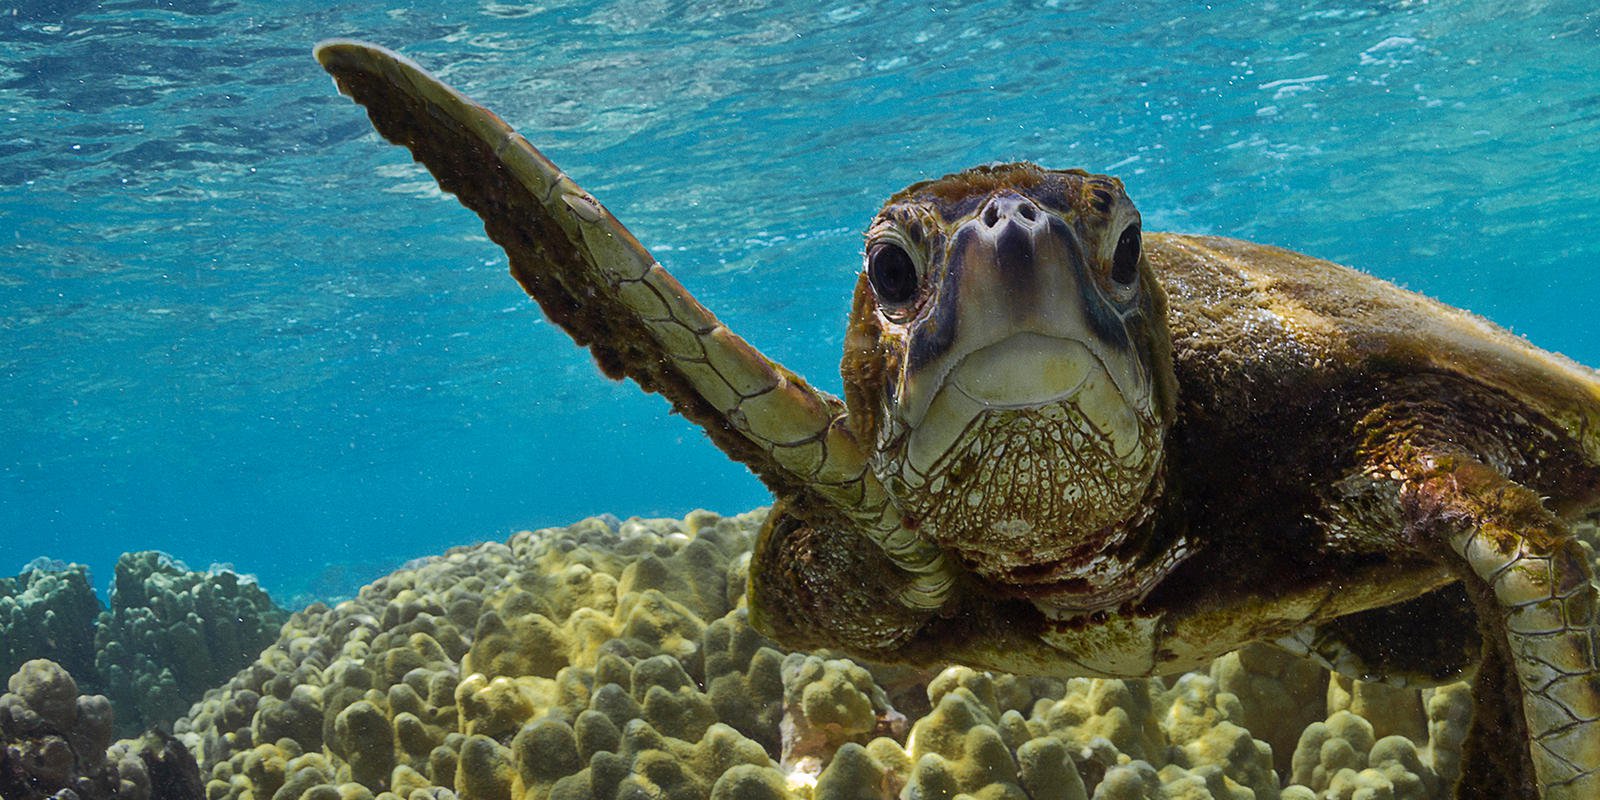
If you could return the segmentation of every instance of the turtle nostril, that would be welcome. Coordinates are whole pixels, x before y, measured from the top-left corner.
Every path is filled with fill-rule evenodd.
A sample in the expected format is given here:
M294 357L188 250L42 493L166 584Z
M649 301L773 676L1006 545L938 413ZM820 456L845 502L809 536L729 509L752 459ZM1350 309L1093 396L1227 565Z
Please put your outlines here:
M1009 221L1016 221L1027 227L1033 227L1041 217L1042 211L1033 201L1013 193L1008 192L991 198L983 207L978 220L984 227L992 229L1000 227Z

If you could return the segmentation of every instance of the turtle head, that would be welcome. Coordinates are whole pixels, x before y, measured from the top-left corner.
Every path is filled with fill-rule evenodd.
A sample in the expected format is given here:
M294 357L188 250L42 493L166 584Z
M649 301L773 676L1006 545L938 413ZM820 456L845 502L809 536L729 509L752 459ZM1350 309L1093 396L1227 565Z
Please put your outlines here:
M1165 434L1174 414L1175 393L1164 297L1142 248L1140 217L1118 179L1021 163L980 167L909 187L888 200L867 233L864 269L858 281L842 369L852 425L869 452L872 469L910 527L992 582L1036 598L1054 597L1061 608L1094 607L1140 593L1128 585L1136 562L1159 492Z

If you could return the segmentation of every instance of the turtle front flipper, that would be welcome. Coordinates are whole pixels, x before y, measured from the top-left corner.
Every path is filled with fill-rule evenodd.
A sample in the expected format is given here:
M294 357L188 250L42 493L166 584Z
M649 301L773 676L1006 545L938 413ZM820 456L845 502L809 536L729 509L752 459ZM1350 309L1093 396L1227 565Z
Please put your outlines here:
M1406 447L1400 457L1374 466L1381 474L1402 476L1399 500L1410 544L1457 568L1478 616L1485 646L1474 689L1477 709L1466 747L1458 797L1539 797L1545 800L1579 800L1600 797L1600 604L1592 570L1578 541L1536 493L1467 453Z
M814 493L827 504L858 514L884 514L886 504L867 476L865 458L843 422L843 404L767 358L730 331L668 274L611 214L498 117L437 80L408 59L378 46L334 39L318 45L314 54L342 91L367 108L374 127L390 141L404 145L432 172L439 184L482 218L488 235L508 253L512 275L579 344L588 347L608 377L633 379L646 390L663 394L680 414L703 427L718 447L749 467L781 497Z

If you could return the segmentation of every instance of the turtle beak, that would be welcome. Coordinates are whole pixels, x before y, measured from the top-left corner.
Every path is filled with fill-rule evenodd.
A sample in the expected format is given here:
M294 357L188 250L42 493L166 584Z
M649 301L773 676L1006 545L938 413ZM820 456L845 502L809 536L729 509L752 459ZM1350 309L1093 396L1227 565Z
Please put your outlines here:
M1149 380L1119 311L1094 280L1079 236L1060 215L1044 209L1023 195L1007 190L991 196L975 215L956 230L947 251L946 268L929 312L911 325L899 397L904 421L917 426L940 388L952 384L987 408L1020 408L1060 401L1072 395L1099 364L1128 399L1149 396Z

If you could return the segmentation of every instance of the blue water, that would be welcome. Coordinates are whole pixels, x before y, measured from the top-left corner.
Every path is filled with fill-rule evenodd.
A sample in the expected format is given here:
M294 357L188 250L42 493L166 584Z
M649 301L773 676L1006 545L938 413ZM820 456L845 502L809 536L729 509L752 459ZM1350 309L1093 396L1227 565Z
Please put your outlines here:
M1271 3L992 2L928 9L927 4L771 2L474 3L376 9L365 3L35 2L0 4L0 573L43 555L89 563L102 584L121 550L161 548L197 566L230 561L280 595L342 592L409 557L596 513L678 515L698 506L732 512L767 502L763 489L654 398L607 380L521 295L475 218L439 192L403 150L377 143L361 111L337 94L308 53L318 38L355 35L399 48L500 113L605 202L708 305L770 355L834 390L841 329L864 225L882 198L907 183L987 160L1022 159L1120 174L1150 227L1260 239L1352 264L1480 313L1589 364L1600 364L1594 309L1600 306L1600 25L1591 0Z

